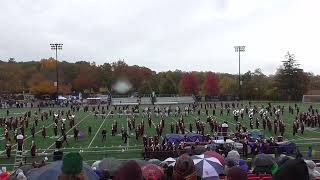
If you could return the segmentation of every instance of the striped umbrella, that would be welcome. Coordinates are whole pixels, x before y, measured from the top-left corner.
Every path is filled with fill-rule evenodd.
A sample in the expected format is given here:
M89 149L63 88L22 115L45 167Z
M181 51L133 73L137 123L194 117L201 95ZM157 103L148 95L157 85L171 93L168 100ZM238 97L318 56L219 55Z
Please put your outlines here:
M203 179L210 180L214 180L219 179L219 176L220 174L224 174L224 170L223 166L219 160L217 158L209 156L203 154L201 155L195 155L190 158L192 158L196 168L197 172L197 176L201 177Z
M224 167L225 163L224 157L215 151L207 151L203 154L211 157L217 158Z

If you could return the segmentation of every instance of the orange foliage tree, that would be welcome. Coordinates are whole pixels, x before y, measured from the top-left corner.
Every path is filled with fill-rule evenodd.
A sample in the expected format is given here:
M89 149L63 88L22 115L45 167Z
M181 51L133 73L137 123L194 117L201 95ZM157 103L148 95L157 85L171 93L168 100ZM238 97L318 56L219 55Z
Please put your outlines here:
M197 95L199 90L198 86L198 82L197 79L194 74L190 73L184 73L180 81L180 94L183 95L190 95L192 94Z
M54 82L50 80L47 79L39 73L33 75L28 83L29 89L30 92L36 94L51 94L55 92Z
M218 80L215 74L211 72L208 72L206 76L206 78L204 82L204 94L207 96L215 96L219 95L219 89Z

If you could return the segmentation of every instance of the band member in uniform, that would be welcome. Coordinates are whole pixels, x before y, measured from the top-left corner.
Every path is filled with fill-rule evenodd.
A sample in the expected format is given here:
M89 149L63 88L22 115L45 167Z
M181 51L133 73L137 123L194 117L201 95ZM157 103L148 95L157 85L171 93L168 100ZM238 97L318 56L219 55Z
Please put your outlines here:
M260 121L259 123L259 118L256 118L256 129L259 129Z
M253 122L252 118L250 118L249 123L250 128L253 129Z
M78 128L75 127L74 130L74 139L77 140L78 140L78 136L79 132Z
M172 121L171 126L171 134L173 134L174 130L174 125Z
M41 132L44 139L46 136L46 129L43 125Z
M23 147L24 140L24 136L20 133L21 134L17 135L17 141L18 147L18 151L22 151L23 150L22 146Z
M12 141L8 140L5 146L6 152L7 157L10 158L11 156L11 148L12 150L11 142Z
M90 137L92 132L92 127L90 125L88 128L88 133Z
M138 140L139 136L139 128L136 128L135 130L136 140Z
M102 142L106 141L106 136L107 132L106 129L103 129L102 132Z
M57 123L55 123L53 128L54 132L54 135L57 136L58 134L58 127Z
M32 138L35 138L35 129L34 124L31 129L30 127Z
M30 152L32 157L35 157L36 153L36 146L34 141L32 141L31 148Z
M67 135L63 130L63 142L64 142L68 145L69 145L67 139Z
M235 121L238 122L239 115L239 111L238 110L234 110L233 112L234 118Z
M127 144L128 134L126 130L124 132L124 136L123 134L124 138L124 144Z
M293 136L295 136L297 127L296 124L295 120L293 123Z
M301 133L303 136L304 130L304 123L302 121L300 124Z

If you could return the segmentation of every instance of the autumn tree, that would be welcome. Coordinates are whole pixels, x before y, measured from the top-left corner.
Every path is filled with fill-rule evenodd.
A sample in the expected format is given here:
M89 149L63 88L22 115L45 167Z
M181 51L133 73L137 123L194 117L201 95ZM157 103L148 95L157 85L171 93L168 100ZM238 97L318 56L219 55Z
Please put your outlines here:
M219 94L219 87L218 80L215 74L211 72L208 72L205 79L204 84L204 94L207 96L218 96Z
M92 87L93 89L93 76L89 73L91 72L85 71L80 71L77 77L74 79L73 84L73 88L76 90L80 91L84 91L85 89L90 90Z
M160 88L160 93L163 94L177 94L177 90L172 80L168 78L165 78L161 80L159 90Z
M113 84L119 80L123 79L129 82L132 86L131 90L127 94L138 92L141 94L147 94L153 92L164 94L178 94L187 95L194 94L203 96L208 95L238 95L238 77L236 74L218 73L214 74L200 71L195 72L185 73L179 70L159 72L158 73L146 67L134 65L129 65L122 60L111 63L107 63L100 65L95 64L90 61L78 61L74 63L63 61L58 61L59 73L59 92L63 94L67 94L74 91L109 93L117 93L112 90ZM320 79L318 74L306 73L299 67L293 55L288 53L282 67L281 65L276 74L264 75L260 69L246 72L242 76L242 97L245 99L264 99L277 100L284 99L299 100L306 91L312 89L319 89L320 85ZM29 92L35 94L48 94L55 93L56 89L54 83L56 80L56 61L52 58L44 58L39 61L29 61L21 62L12 58L5 61L0 61L0 93L14 93Z
M315 75L312 73L308 73L309 79L310 81L308 89L311 90L313 90L320 89L320 77L319 75Z
M41 59L40 61L41 69L48 69L53 70L51 69L55 70L56 66L56 60L54 58L50 58L48 59Z
M54 86L54 82L45 78L44 76L39 73L36 74L35 73L29 81L28 84L30 92L34 94L53 94L55 92L56 88Z
M236 77L229 74L220 74L219 77L219 89L220 95L236 95L238 90L238 86L237 82Z
M285 57L285 60L283 61L283 65L279 68L276 74L276 84L275 84L278 88L278 90L282 98L289 100L301 100L302 96L307 90L308 85L309 81L308 75L300 68L300 64L298 64L295 58L294 54L291 54L288 52Z
M152 93L152 89L150 83L147 81L143 81L140 86L138 91L140 95L145 94L151 94Z
M1 63L0 68L0 91L5 92L21 93L25 88L23 81L24 77L24 70L16 63L11 62L9 63Z
M192 95L197 95L199 90L198 86L198 82L194 74L190 73L184 73L180 81L180 94L183 95L189 95L194 94Z

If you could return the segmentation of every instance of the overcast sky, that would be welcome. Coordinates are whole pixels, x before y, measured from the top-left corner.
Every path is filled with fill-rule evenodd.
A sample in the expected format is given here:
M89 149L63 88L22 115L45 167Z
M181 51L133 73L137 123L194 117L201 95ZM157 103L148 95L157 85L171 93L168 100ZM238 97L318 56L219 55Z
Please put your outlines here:
M241 56L241 71L253 70L260 67L265 74L274 73L287 51L293 52L303 68L316 74L320 74L318 46L320 41L320 20L320 0L178 0L61 0L1 0L0 5L0 60L6 60L12 56L19 61L37 60L54 56L54 52L50 50L49 43L63 43L63 51L59 52L60 59L73 62L77 60L88 60L101 64L123 58L130 66L135 64L148 67L156 71L163 71L179 69L186 71L208 71L238 73L238 54L234 52L234 45L246 45L246 51Z

